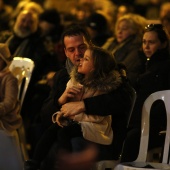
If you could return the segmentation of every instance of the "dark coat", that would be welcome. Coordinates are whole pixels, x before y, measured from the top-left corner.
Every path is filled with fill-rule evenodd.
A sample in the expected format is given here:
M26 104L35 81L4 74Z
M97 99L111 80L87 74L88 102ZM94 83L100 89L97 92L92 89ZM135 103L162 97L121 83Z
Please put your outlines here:
M39 29L34 33L33 33L27 37L23 38L19 37L12 31L4 31L0 32L0 42L5 43L7 43L9 47L11 55L15 57L15 56L20 57L24 57L29 58L33 60L35 64L35 67L32 76L31 81L29 85L29 90L33 88L38 81L44 78L45 78L46 74L51 71L56 71L60 69L60 66L58 61L57 56L51 55L44 43L43 39L40 34Z
M6 41L7 45L8 44L10 51L13 56L25 57L29 58L33 60L35 64L35 68L33 73L31 82L35 83L36 82L41 79L42 79L43 76L50 71L56 71L57 63L56 63L54 58L50 54L45 47L41 38L38 31L37 32L25 38L19 38L14 32Z
M142 42L141 41L141 40L134 35L133 35L128 38L128 39L123 42L119 44L115 38L112 43L110 45L107 50L108 50L113 53L113 54L115 58L118 63L122 63L126 66L127 70L127 76L133 86L134 82L135 83L137 77L141 72L143 61L139 56L138 58L138 52L141 47Z
M23 38L18 37L15 33L11 34L6 41L9 47L12 56L24 57L32 59L34 61L35 67L32 73L32 75L27 91L24 101L21 113L21 114L27 117L23 119L27 119L28 114L30 119L32 120L30 121L34 121L35 116L40 104L41 104L41 100L42 100L48 95L49 91L49 87L45 85L41 84L39 84L39 81L45 78L46 74L51 71L57 71L57 66L58 64L54 57L54 56L51 55L45 47L43 41L40 36L38 30L34 33L27 37ZM39 99L37 101L37 98L41 98Z
M137 98L133 113L131 118L130 125L133 127L140 127L141 123L141 112L143 104L147 97L152 93L162 90L166 90L170 89L170 69L169 71L170 65L170 57L169 53L165 50L161 50L157 52L147 61L146 57L144 55L146 66L145 64L144 72L138 76L137 82L136 84ZM155 124L157 128L159 123L163 123L165 128L164 116L160 115L159 111L158 106L155 106L155 110L153 107L153 112L157 111L156 112L154 118L151 122L155 129Z
M146 65L143 66L143 73L139 75L136 84L137 97L135 105L132 114L129 126L127 137L124 144L124 148L122 156L122 162L134 161L137 158L139 150L140 143L141 123L141 116L143 104L146 99L150 94L155 92L157 91L170 89L170 59L169 52L164 49L159 51L158 51L147 61L146 57L142 52L140 56L144 59ZM166 115L165 108L163 102L162 102L158 100L153 105L151 109L150 125L149 140L149 144L148 148L149 150L156 147L163 147L164 137L163 135L159 135L159 132L166 129Z
M106 33L100 33L92 39L92 42L94 45L102 47L106 42L109 37L110 39L110 35Z
M86 114L95 114L103 116L112 113L112 127L114 135L114 139L112 145L110 146L100 146L101 154L99 159L118 159L121 153L124 140L126 136L127 128L127 120L129 117L129 115L132 103L132 95L131 90L132 88L128 81L124 81L124 83L117 89L112 91L111 93L84 99L85 106L86 110Z
M57 101L58 99L63 93L66 88L66 85L68 81L70 78L66 68L64 68L56 72L56 73L53 78L54 84L54 85L51 91L50 92L49 96L44 102L41 109L41 117L43 125L47 128L48 127L52 124L52 116L56 111L60 110L60 106L59 106Z
M158 51L149 59L151 60L147 61L145 56L146 66L145 71L138 77L136 89L137 93L137 98L133 113L131 119L130 124L130 128L134 128L139 129L139 133L140 132L141 124L141 119L142 107L144 102L149 95L157 91L166 90L170 89L170 58L169 51L168 53L165 49L163 50ZM163 136L159 136L159 132L166 129L166 114L165 107L163 103L164 102L157 100L153 105L151 109L150 125L149 142L149 149L162 146L163 140L164 142Z
M5 72L1 71L0 80L0 128L1 130L5 128L8 131L13 131L19 128L22 124L22 119L20 115L20 104L17 98L18 94L18 82L11 72L7 71Z

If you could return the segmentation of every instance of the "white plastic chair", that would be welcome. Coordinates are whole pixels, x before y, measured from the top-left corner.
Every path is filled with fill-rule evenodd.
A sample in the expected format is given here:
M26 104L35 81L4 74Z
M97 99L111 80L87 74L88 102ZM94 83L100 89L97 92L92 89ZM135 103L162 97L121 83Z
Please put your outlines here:
M20 100L21 106L21 108L26 94L29 83L31 79L32 73L34 69L35 66L33 61L31 59L22 57L14 57L12 62L9 68L10 70L13 74L18 80L18 85L19 89L18 98ZM26 160L28 159L28 154L26 146L27 142L26 144L25 132L24 125L23 125L16 131L18 131L19 139L20 144L23 156L23 159Z
M109 168L110 169L114 169L114 167L120 163L120 160L104 160L97 162L94 167L93 169L96 170L104 170ZM136 99L136 91L131 87L129 87L129 91L131 95L132 100L131 107L128 114L127 126L128 128L130 119L135 103Z
M27 58L19 57L14 57L12 62L9 68L10 68L10 69L15 77L18 79L19 91L18 97L21 103L21 107L22 106L27 89L29 84L34 67L34 63L31 59Z
M142 123L141 134L140 147L138 157L135 162L128 162L122 163L117 165L114 170L150 170L154 169L159 170L170 170L169 154L170 140L170 90L166 90L164 91L159 91L152 94L145 100L142 111ZM149 130L150 111L152 104L157 100L161 100L164 102L166 110L167 116L167 126L165 140L164 146L162 163L146 162L148 150Z

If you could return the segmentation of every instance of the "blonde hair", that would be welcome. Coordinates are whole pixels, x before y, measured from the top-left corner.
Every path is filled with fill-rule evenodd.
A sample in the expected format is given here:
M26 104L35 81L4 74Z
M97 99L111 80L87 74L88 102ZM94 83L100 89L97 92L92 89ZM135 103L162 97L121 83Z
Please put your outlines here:
M136 34L140 37L144 36L143 35L144 29L147 23L147 19L141 16L141 15L131 13L127 13L129 14L126 14L118 19L115 26L115 32L116 34L118 24L122 21L126 21L130 24L132 31L133 29L134 34Z
M38 3L34 2L30 2L26 3L23 9L24 10L25 10L38 14L36 15L40 15L44 10L42 6Z
M31 12L26 10L22 10L24 11L21 11L17 17L16 22L15 22L13 30L14 30L14 31L19 37L24 38L30 35L31 34L36 32L38 28L38 18L37 14ZM20 28L19 25L22 19L23 18L30 18L32 21L31 26L30 26L28 30L27 28L27 32L23 32Z

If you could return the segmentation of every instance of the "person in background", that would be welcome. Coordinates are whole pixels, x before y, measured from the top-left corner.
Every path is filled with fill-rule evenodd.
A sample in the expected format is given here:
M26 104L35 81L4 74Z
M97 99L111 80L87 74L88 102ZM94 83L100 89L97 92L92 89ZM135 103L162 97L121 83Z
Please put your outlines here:
M109 38L107 42L103 45L103 48L106 49L112 53L118 63L122 63L126 66L127 72L127 76L131 84L132 84L133 86L137 76L141 71L142 64L143 62L139 56L138 58L138 50L141 48L142 38L144 27L147 24L147 20L143 17L137 14L135 14L129 13L119 18L116 23L115 30L115 36Z
M23 162L17 138L17 132L16 130L21 127L22 123L22 119L20 113L21 107L20 103L18 99L18 81L17 79L12 73L9 69L9 65L11 64L13 58L10 53L9 49L7 45L3 43L0 43L0 137L1 141L0 148L0 169L16 169L20 170L23 169Z
M169 35L170 35L170 12L169 12L161 18L160 21L162 24L163 25L164 25L167 30Z
M159 19L161 5L167 0L149 0L145 6L144 10L142 11L145 11L144 16L149 20L155 20Z
M75 17L75 21L80 24L84 23L86 19L87 18L93 13L95 9L94 10L94 5L91 3L86 2L82 3L78 2L80 3L76 4L76 6L74 5L73 9L71 9L70 13Z
M62 67L60 66L64 65L66 58L64 52L63 47L61 44L61 36L64 28L62 24L61 23L61 19L60 14L57 10L53 9L46 9L48 10L44 10L44 12L39 15L39 29L40 27L41 36L46 47L51 55L54 55L58 63L58 66L56 64L56 67Z
M9 24L11 29L12 29L20 12L24 10L30 11L31 12L39 16L44 10L43 6L39 3L37 2L33 2L30 0L23 0L25 1L20 1L18 2L16 8L15 6L12 15L11 13L11 18Z
M29 11L38 15L40 15L44 10L43 6L39 3L37 2L29 1L23 6L23 10L25 10Z
M31 145L32 151L33 151L36 145L36 144L40 137L43 131L43 129L41 125L41 108L45 99L48 97L50 90L54 87L52 87L54 83L53 81L53 77L55 73L63 67L65 59L66 58L64 53L63 46L61 42L61 36L63 29L62 25L61 24L60 14L54 9L47 9L49 10L44 10L44 12L39 15L39 25L38 23L40 33L40 37L43 44L46 49L50 55L49 61L52 66L55 69L49 70L49 72L40 79L36 85L37 90L36 93L32 99L32 105L31 103L32 110L31 114L36 115L33 120L32 123L30 130L30 135L32 136ZM34 102L35 104L36 102L36 108L35 106Z
M9 69L9 66L12 61L13 58L10 53L9 49L7 45L3 43L0 43L0 137L1 141L0 148L0 169L15 169L22 170L23 168L23 162L20 149L17 149L20 147L17 139L17 135L18 135L16 130L21 127L22 123L22 119L20 113L21 107L20 103L18 99L18 81L17 79L12 73Z
M45 76L46 76L48 72L55 71L57 71L57 64L55 58L54 60L54 56L50 55L50 54L44 45L38 28L38 22L39 22L37 14L27 11L24 10L19 14L14 25L13 29L14 30L9 33L11 34L6 35L1 32L1 38L2 38L0 42L6 43L7 44L12 55L13 56L19 56L29 58L33 60L35 64L35 67L32 74L31 80L29 84L22 108L21 113L23 120L25 124L26 131L29 129L36 116L38 112L37 113L36 109L38 110L43 100L47 97L50 90L50 87L45 88L42 93L42 87L40 90L37 83ZM27 139L31 140L31 136ZM40 100L35 100L35 98L37 99L38 98ZM39 97L39 94L41 94L41 97Z
M20 115L20 105L18 99L18 81L14 76L9 70L9 66L12 60L12 57L10 53L9 49L7 45L3 43L0 43L0 130L3 130L10 134L12 132L20 127L22 123L22 119Z
M0 31L8 30L10 29L10 25L9 24L13 10L13 8L9 5L5 4L4 0L0 0Z
M128 4L124 3L120 3L117 7L117 11L116 20L117 20L124 15L129 13L133 13L134 11L134 7L131 5L127 3Z
M90 170L95 166L97 154L98 153L96 147L93 145L89 145L86 149L78 153L70 153L64 152L59 153L57 157L58 163L58 168L55 169L57 170L68 170L68 166L69 168L69 170Z
M134 107L129 125L129 128L126 141L125 140L124 150L122 156L122 162L127 161L134 161L137 157L139 149L140 141L141 118L142 108L144 102L149 95L157 91L166 90L170 89L170 73L169 69L170 65L169 39L166 29L162 24L150 24L145 26L145 30L143 35L142 46L142 52L141 50L140 55L146 63L143 66L143 72L138 75L135 88L137 93L137 97L136 102ZM164 137L160 135L159 136L159 132L166 129L166 113L164 104L160 101L156 101L151 109L150 128L149 139L149 143L148 150L152 149L156 147L163 147ZM129 149L132 148L134 149Z
M164 2L161 1L161 6L160 5L158 16L160 20L164 17L166 16L164 15L168 15L166 14L170 13L170 2L166 1L162 1Z
M107 39L111 37L111 34L108 26L108 22L104 15L97 13L93 13L88 17L87 17L84 23L85 26L91 38L92 43L97 46L101 46L100 47L107 41Z

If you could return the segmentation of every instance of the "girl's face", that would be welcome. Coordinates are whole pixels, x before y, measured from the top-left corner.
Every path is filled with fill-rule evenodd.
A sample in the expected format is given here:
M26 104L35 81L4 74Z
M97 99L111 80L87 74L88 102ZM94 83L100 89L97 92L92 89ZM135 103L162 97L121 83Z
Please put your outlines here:
M123 42L125 40L130 36L133 34L134 34L134 32L129 22L125 20L123 20L119 22L116 28L116 38L118 42L119 43Z
M3 59L0 57L0 71L4 69L6 65Z
M94 65L91 51L88 49L87 49L84 54L84 56L81 60L80 58L80 63L78 67L78 72L86 75L92 71L94 70Z
M143 40L142 47L145 54L147 58L149 58L158 50L163 48L164 46L165 48L165 45L161 43L161 42L158 37L156 32L154 31L148 31L150 32L145 32L143 36Z

